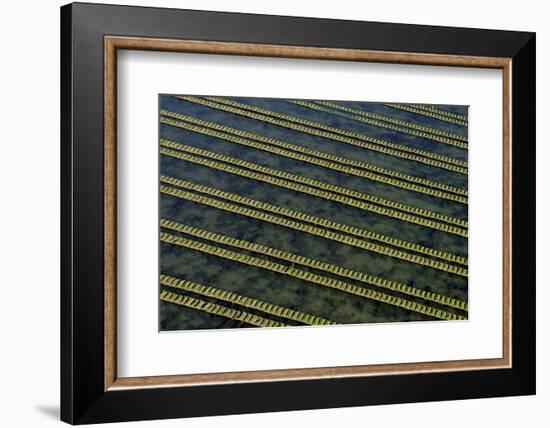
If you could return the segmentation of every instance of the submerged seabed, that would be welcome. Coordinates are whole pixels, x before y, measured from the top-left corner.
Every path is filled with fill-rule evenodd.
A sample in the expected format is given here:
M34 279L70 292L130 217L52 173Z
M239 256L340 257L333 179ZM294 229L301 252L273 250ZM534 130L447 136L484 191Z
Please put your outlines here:
M429 195L251 147L220 138L228 135L227 130L211 128L214 124L337 156L467 191L467 148L451 144L467 138L467 106L421 106L413 111L378 103L350 102L304 105L281 99L182 97L162 95L160 99L160 171L161 177L160 218L173 222L170 227L161 227L160 270L165 277L160 287L160 330L208 329L261 326L318 324L320 318L337 324L410 321L467 318L468 282L466 265L375 240L354 236L360 241L386 248L390 256L309 233L205 204L197 196L243 208L242 204L205 193L199 188L184 188L177 179L308 214L362 230L464 258L468 255L467 237L397 218L402 213L444 225L448 222L391 208L392 217L359 207L263 182L181 158L180 154L204 161L212 153L335 185L368 195L371 207L388 208L372 202L375 197L464 221L468 218L467 196L460 202ZM257 252L253 247L236 246L214 239L206 231L292 253L397 283L392 289L367 283L333 269L329 271ZM430 153L464 168L459 172L365 147L365 142L350 132L381 140L387 144L367 143L403 154ZM323 125L300 124L317 133L287 127L289 120L275 114L266 116L283 122L266 121L241 112L261 114L255 107ZM462 269L462 275L397 258L395 251ZM340 281L339 289L317 284L312 278L296 278L297 270ZM292 267L287 274L251 265L252 258ZM210 250L244 254L238 261L188 247L191 240ZM341 129L347 143L318 133L327 132L326 127ZM248 206L251 210L287 220L291 217ZM414 289L436 293L435 300L416 295ZM176 287L164 285L175 279L193 281ZM317 225L322 230L349 237L348 233ZM358 289L372 290L367 297L349 291ZM436 308L440 312L428 315L425 308ZM294 221L312 227L311 223L295 217ZM397 287L408 286L412 293L403 293ZM275 147L264 141L255 141L262 147ZM228 165L227 159L218 157L217 164ZM232 166L250 171L246 164ZM209 152L189 152L189 147ZM214 135L205 133L204 129L215 130ZM467 226L455 226L467 233ZM353 195L346 200L361 201ZM397 177L396 182L410 182ZM241 109L228 112L227 107ZM222 295L223 290L235 293Z

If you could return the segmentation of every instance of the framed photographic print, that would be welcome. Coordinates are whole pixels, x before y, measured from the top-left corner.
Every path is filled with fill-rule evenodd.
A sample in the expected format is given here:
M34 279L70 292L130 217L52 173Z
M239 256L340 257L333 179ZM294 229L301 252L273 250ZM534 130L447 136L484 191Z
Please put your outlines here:
M535 35L530 33L75 3L61 8L62 191L61 420L74 424L535 394Z

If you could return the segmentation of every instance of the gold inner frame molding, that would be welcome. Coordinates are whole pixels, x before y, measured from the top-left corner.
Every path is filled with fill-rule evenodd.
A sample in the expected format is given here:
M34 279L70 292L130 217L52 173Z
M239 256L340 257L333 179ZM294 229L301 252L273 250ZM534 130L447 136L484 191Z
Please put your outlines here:
M511 367L511 328L511 278L512 274L511 257L511 216L512 212L511 193L512 166L511 161L511 59L507 58L388 52L363 50L240 43L105 36L104 41L104 387L105 391L113 389L194 385L245 382L273 381L321 378L354 377L360 376L505 368ZM117 216L116 203L117 197L116 138L117 120L116 103L117 81L117 53L118 49L231 55L331 60L486 68L501 69L503 85L503 249L503 317L502 324L503 346L501 358L372 365L253 371L122 378L117 376L117 325L116 306L117 291L116 266L117 248L116 235Z

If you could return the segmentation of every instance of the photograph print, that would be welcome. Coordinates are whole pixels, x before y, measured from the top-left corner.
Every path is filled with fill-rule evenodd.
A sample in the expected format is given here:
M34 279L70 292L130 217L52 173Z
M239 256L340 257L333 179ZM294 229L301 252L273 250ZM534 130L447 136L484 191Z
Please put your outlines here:
M371 102L165 94L159 96L159 277L159 331L228 329L257 327L318 326L419 321L459 321L468 319L468 106Z

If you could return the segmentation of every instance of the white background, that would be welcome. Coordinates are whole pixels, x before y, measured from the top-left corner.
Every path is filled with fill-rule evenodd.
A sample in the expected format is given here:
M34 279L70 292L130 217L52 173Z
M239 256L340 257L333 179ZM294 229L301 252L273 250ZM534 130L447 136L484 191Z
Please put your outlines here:
M350 63L291 59L253 58L172 53L124 51L118 55L118 196L118 348L118 374L122 377L315 367L320 367L493 358L502 357L502 223L494 218L502 219L502 163L493 161L502 158L502 70L386 64ZM469 221L469 320L460 322L419 322L304 328L243 329L158 333L157 285L158 269L158 93L179 93L294 98L310 98L469 105L469 181ZM232 349L220 362L219 349ZM333 85L320 85L319 82L339 82ZM221 72L225 79L217 79Z
M2 96L1 111L0 170L2 205L0 228L2 265L0 271L0 321L2 336L0 359L1 399L0 424L10 427L40 427L58 425L59 341L59 95L59 0L4 2L0 19L3 45L0 90ZM133 423L124 426L247 427L314 426L319 427L381 425L416 427L456 427L489 425L503 427L548 426L547 407L550 403L549 328L550 316L542 304L550 297L548 286L550 275L544 269L550 257L550 250L543 245L550 237L549 223L550 205L547 198L550 172L547 166L550 156L547 127L538 126L538 186L537 190L538 246L538 396L360 408L307 411L155 422ZM270 2L227 0L150 1L125 1L133 4L367 20L537 31L538 59L538 123L545 124L550 113L546 100L549 95L548 62L550 30L547 24L548 12L543 10L544 2L531 0L482 2L470 0L448 3L437 0L358 2L353 0L325 1L310 1L281 0Z

